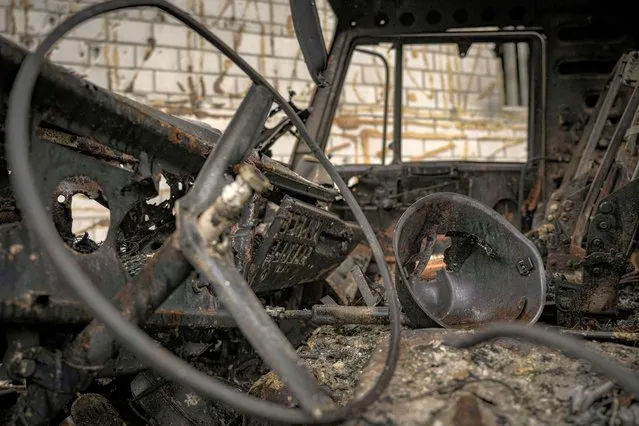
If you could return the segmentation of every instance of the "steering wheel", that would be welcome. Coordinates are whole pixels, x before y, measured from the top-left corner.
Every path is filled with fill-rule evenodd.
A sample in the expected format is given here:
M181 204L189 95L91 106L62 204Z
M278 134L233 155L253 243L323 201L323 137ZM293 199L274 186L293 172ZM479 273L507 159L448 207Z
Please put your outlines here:
M385 256L373 230L346 184L308 132L302 120L290 104L258 73L231 49L198 21L177 7L163 0L113 0L86 8L72 16L60 25L25 59L15 80L10 97L7 121L7 153L14 193L25 219L31 223L41 244L69 285L93 312L96 318L75 340L78 347L86 336L93 338L87 342L99 341L99 337L110 336L106 329L123 345L158 372L191 388L206 397L217 400L247 414L283 423L320 423L334 422L360 412L381 394L390 381L398 359L400 319L397 297ZM166 240L153 261L146 265L140 276L148 278L149 292L142 294L135 289L136 280L128 283L118 296L119 310L99 291L63 245L39 195L28 157L30 134L30 105L35 83L47 51L63 36L84 21L111 11L140 6L154 6L177 18L211 43L249 75L255 84L234 116L222 138L207 159L189 193L177 203L177 231ZM335 182L360 225L370 245L382 276L389 303L391 334L386 365L373 387L359 399L344 407L335 408L308 371L303 368L294 350L265 310L242 276L223 251L210 250L204 219L219 200L225 201L223 175L227 165L238 163L247 150L253 147L273 100L280 105L307 144ZM185 271L184 258L213 284L215 291L255 349L286 383L301 408L288 408L237 392L223 383L203 374L165 349L160 347L135 324L141 322L162 302ZM251 175L238 178L250 184Z

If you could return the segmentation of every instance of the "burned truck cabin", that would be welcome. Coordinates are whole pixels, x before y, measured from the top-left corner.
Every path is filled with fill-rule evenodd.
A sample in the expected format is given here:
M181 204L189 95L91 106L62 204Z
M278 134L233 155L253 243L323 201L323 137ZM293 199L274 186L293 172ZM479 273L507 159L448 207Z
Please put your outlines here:
M639 406L639 378L618 363L636 360L639 325L636 252L639 201L637 133L639 101L639 38L631 15L621 2L567 1L499 1L327 0L336 22L334 32L323 28L315 2L290 0L290 22L314 88L308 106L286 97L208 27L170 2L112 1L90 6L63 22L33 51L0 36L0 349L0 421L4 424L239 424L379 423L369 419L386 410L399 424L410 422L390 379L412 375L422 394L435 384L419 377L430 372L427 361L407 364L402 354L424 351L426 361L444 344L456 363L478 374L482 354L460 355L464 349L501 335L548 345L591 363L611 380L592 391L592 398L605 406L599 411L573 401L570 421L578 404L588 416L614 416L605 424L622 424ZM109 91L46 59L48 49L78 24L118 9L152 5L184 24L249 76L251 82L224 130L156 109ZM110 224L100 239L74 225L77 198L91 201ZM574 337L616 342L603 351L622 359L603 360ZM462 393L470 377L447 370L445 361L441 373ZM372 93L368 106L352 109L348 97L362 97L358 85ZM463 413L487 402L467 395L456 401ZM480 67L493 69L497 77L485 86L478 76ZM286 162L271 154L284 142L291 150ZM506 375L503 369L494 377L470 378L482 384ZM446 76L437 81L427 75L432 66ZM357 393L352 375L365 369ZM418 102L435 105L431 112L421 111Z
M378 157L365 163L339 166L340 173L352 182L354 194L377 229L388 255L392 254L391 242L399 216L418 198L433 192L456 192L470 196L499 211L539 246L548 273L572 278L557 283L560 294L559 324L573 326L579 321L565 311L580 310L572 305L574 299L595 297L576 293L593 292L580 284L585 260L620 255L626 265L612 275L635 270L627 261L633 246L634 231L620 231L613 237L620 246L605 246L601 238L593 237L601 249L588 248L585 233L604 197L631 182L637 161L632 125L636 108L633 102L636 31L627 17L623 17L623 8L607 7L590 2L475 4L436 2L420 8L415 1L398 4L391 2L333 2L339 18L324 76L334 84L317 89L307 123L320 143L328 144L343 84L356 55L370 54L371 46L392 64L386 77L383 110L376 109L376 136L366 141L376 146ZM516 163L497 158L482 162L468 161L468 155L453 154L455 161L402 154L412 148L410 122L421 120L410 115L410 91L416 80L403 70L412 60L405 50L446 44L461 58L456 62L473 61L466 57L474 44L493 43L495 55L503 67L504 105L525 106L526 148ZM615 285L610 285L598 310L583 309L578 313L593 316L618 314ZM457 129L472 128L478 120L453 101L444 113L455 118ZM303 170L307 149L300 141L291 165ZM439 128L422 117L420 125L430 127L432 134L420 137L435 142ZM337 203L334 208L351 218L345 205ZM424 78L417 90L435 85ZM625 221L619 215L604 226ZM441 145L430 143L435 158ZM502 126L515 127L517 123L502 120ZM466 145L473 136L462 133ZM627 224L634 230L635 221ZM602 273L601 265L593 268Z

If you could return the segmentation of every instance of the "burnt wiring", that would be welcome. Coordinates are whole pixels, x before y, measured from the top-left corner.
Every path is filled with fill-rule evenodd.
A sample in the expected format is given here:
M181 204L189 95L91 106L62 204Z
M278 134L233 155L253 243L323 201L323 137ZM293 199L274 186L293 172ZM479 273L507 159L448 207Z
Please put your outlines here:
M245 414L285 423L329 423L350 417L362 411L379 397L392 378L398 360L401 321L399 304L382 248L376 238L375 233L348 187L335 168L313 139L299 116L283 97L256 71L234 51L189 14L168 2L160 0L135 1L127 0L113 0L86 8L70 17L51 32L33 53L26 57L15 80L10 97L7 121L7 148L9 165L12 171L11 180L18 202L24 212L25 218L31 222L40 242L67 282L98 318L109 328L122 344L159 372L211 399L217 400ZM354 402L330 412L308 413L299 409L291 409L244 394L202 373L164 348L158 347L152 339L138 327L125 320L109 299L105 298L62 245L58 234L39 196L35 179L28 160L28 151L30 135L30 105L36 81L46 54L59 39L81 23L105 13L123 9L146 6L156 7L171 15L195 31L228 57L256 83L272 92L275 100L297 128L301 136L337 185L354 215L371 247L380 271L388 297L391 334L385 367L370 390Z
M14 193L26 220L30 222L41 244L67 282L92 311L113 333L122 344L159 373L182 384L207 397L223 403L242 413L282 423L331 423L356 415L377 399L385 389L393 376L399 355L400 325L400 309L397 295L383 251L370 224L347 185L310 134L299 116L283 97L256 71L235 52L198 21L179 8L163 0L113 0L89 7L73 15L52 31L32 54L28 55L21 66L10 95L7 122L7 151ZM59 39L81 23L105 13L123 9L146 6L156 7L176 18L204 38L229 58L257 84L271 91L275 100L297 128L302 138L335 182L354 215L371 247L381 275L387 295L391 328L389 348L383 370L370 390L358 399L341 408L319 414L282 406L239 392L220 381L204 374L166 349L159 346L137 326L126 321L115 307L95 286L64 247L38 192L38 188L28 157L30 134L30 106L35 84L46 54ZM515 337L558 348L575 357L583 359L639 397L639 380L630 372L616 363L584 347L581 341L544 330L513 324L499 324L450 342L452 346L467 347L498 337Z

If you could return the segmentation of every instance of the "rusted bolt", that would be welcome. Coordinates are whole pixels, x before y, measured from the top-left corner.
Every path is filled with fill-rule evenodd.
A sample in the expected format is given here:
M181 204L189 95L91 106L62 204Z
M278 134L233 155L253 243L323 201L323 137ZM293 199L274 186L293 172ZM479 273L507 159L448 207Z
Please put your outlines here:
M602 221L598 223L598 228L603 231L606 231L610 229L610 224L606 221Z
M592 242L593 246L598 247L600 247L603 243L602 239L600 238L594 238Z
M247 164L242 164L239 168L239 174L244 181L255 191L260 193L264 191L269 188L270 184L268 180L261 173L258 169L251 165Z
M534 264L531 258L527 257L518 261L517 262L517 267L518 271L521 276L528 276L535 268Z
M609 202L603 202L599 207L599 211L606 214L610 213L613 211L613 207L611 203Z

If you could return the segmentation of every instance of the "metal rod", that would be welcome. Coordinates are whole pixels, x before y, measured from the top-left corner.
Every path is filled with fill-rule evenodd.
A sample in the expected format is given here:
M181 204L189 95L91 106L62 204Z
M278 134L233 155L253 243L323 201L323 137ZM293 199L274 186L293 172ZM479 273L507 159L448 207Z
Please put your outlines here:
M352 276L355 281L360 292L365 302L367 307L372 307L376 305L378 301L378 299L372 292L362 271L359 266L355 265L351 271Z
M322 325L360 324L379 325L385 325L389 324L389 314L388 307L373 307L332 305L314 305L312 308L312 320L315 324ZM406 318L401 321L406 325Z
M382 140L381 161L382 165L385 165L386 160L388 117L389 92L390 88L390 67L387 59L383 55L376 51L359 48L357 48L356 51L364 54L368 54L376 57L382 61L385 69L385 78L384 101Z
M392 164L396 164L401 163L402 126L402 104L403 100L402 96L403 92L403 42L399 39L395 44L395 68L394 91L394 96L393 137L393 151Z
M309 115L306 125L310 133L314 137L321 149L325 150L332 128L333 121L343 88L348 66L353 50L353 39L350 33L346 31L336 31L331 43L328 64L324 76L331 84L325 87L318 87L308 108L313 112ZM302 158L312 152L302 138L296 138L295 145L289 164L292 170L298 171L298 166Z
M291 17L298 42L310 75L314 82L320 87L328 85L324 75L328 61L328 54L326 49L318 12L315 2L306 0L290 0Z
M600 193L602 184L607 176L623 142L626 131L630 126L639 107L639 84L637 84L634 89L628 102L612 136L603 159L591 184L579 216L576 222L573 233L573 245L580 248L586 231L586 227Z
M517 45L518 69L519 73L519 84L521 104L524 105L528 105L529 101L529 83L530 79L529 74L529 55L530 49L527 43L519 42Z
M629 136L628 144L629 142L629 148L633 151L637 150L638 135L639 123L639 109L636 113L630 128L627 132L626 137L627 139ZM633 172L632 176L630 180L633 181L639 176L639 161L638 161Z
M502 44L503 50L504 75L506 98L506 104L509 106L517 106L519 103L517 58L516 44L511 42Z
M241 161L246 153L258 140L270 108L273 102L273 96L265 87L253 85L232 119L219 141L220 148L216 147L214 152L208 157L197 178L192 188L180 201L183 206L187 206L198 214L202 212L213 203L220 193L222 188L226 183L224 176L227 171L227 167Z
M592 128L588 135L587 141L583 150L574 175L575 179L588 171L589 162L593 159L591 157L601 137L603 129L620 88L622 81L621 72L624 65L623 57L615 67L612 80L596 117Z

